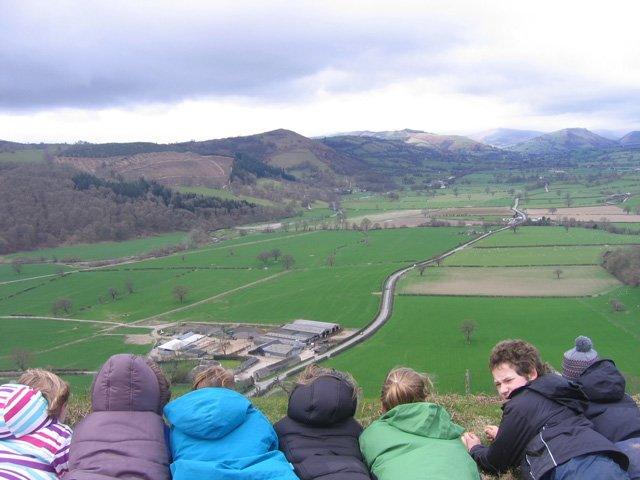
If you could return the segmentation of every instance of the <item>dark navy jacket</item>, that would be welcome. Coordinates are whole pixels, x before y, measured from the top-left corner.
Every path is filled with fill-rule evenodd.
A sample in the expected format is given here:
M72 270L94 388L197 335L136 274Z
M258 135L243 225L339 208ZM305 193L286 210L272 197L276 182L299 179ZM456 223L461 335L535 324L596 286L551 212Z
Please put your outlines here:
M355 413L357 401L354 397L352 387L345 381L335 377L323 376L307 385L298 385L290 395L287 416L276 423L275 429L279 439L280 448L288 459L292 463L299 478L303 480L370 480L370 475L361 455L358 439L362 431L362 427L353 417Z
M582 415L587 405L586 398L577 384L572 383L557 374L546 374L513 391L509 399L503 406L503 415L498 434L491 446L476 446L471 449L471 455L483 470L493 473L498 473L520 465L522 470L522 478L538 480L557 466L575 457L588 454L604 454L610 456L626 471L628 464L628 458L603 436L592 429L592 423Z
M594 429L613 442L617 442L633 438L640 437L640 410L632 398L625 393L626 382L612 360L603 359L596 362L586 369L576 381L582 389L589 401L585 415L594 425Z

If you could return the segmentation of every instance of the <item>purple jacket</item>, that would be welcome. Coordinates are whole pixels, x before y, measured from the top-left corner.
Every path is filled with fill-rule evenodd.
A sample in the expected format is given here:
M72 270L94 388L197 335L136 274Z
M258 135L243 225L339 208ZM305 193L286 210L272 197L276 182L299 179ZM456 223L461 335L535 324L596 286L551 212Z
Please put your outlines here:
M141 357L128 354L114 355L103 365L94 382L92 389L92 413L76 426L71 445L68 474L64 476L64 480L102 480L113 479L170 480L169 459L164 434L164 423L160 414L161 410L158 381L154 373Z

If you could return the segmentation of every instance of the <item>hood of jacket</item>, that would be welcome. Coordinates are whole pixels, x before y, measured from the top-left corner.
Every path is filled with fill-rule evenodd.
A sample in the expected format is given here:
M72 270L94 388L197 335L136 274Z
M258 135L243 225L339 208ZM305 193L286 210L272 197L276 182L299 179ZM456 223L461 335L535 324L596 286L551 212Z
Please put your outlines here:
M252 408L251 402L242 395L232 390L225 388L210 387L193 391L174 400L165 407L164 414L172 427L192 437L204 439L219 439L225 436L243 424Z
M354 394L353 387L345 380L330 376L321 376L308 385L297 385L290 395L287 414L290 418L304 424L316 426L327 426L342 422L354 416L357 406L357 399Z
M97 374L92 387L92 406L94 412L103 411L148 411L161 414L159 384L155 374L142 357L129 354L119 354L110 357Z
M42 393L27 386L16 384L5 384L0 386L0 439L12 437L20 438L33 432L44 426L48 418L48 403Z
M402 431L412 434L430 438L450 440L459 438L462 434L464 430L462 427L452 422L450 415L444 408L438 405L426 402L413 403L398 405L383 415L379 420L392 426Z
M589 400L601 403L617 402L623 399L625 394L626 382L624 377L619 371L612 360L604 359L595 362L587 368L583 372L576 382L581 386L583 391Z
M521 391L528 389L533 391L561 405L565 406L578 413L582 413L586 410L587 404L587 398L578 384L569 381L558 374L551 373L540 376L523 387L514 391L512 394Z

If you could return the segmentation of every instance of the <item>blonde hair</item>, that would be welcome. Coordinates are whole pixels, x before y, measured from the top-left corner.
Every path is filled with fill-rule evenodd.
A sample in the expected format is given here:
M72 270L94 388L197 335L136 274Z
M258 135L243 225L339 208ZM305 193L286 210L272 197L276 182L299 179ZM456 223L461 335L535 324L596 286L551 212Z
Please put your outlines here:
M70 393L69 384L54 373L43 369L28 369L19 377L18 382L42 393L48 403L48 415L57 418L61 415L63 408L69 399Z
M388 374L382 388L381 395L381 401L384 411L388 411L397 406L403 404L421 402L425 401L427 397L433 388L433 384L427 374L417 372L411 368L403 367L398 367L391 370Z
M233 373L220 365L216 365L207 368L196 375L193 382L193 390L209 387L221 387L233 389L235 386L235 381Z
M312 383L317 379L321 377L332 377L345 382L352 388L353 394L353 398L357 400L360 390L356 381L350 373L340 371L330 368L322 367L316 364L309 364L298 377L296 383L299 385L308 385Z

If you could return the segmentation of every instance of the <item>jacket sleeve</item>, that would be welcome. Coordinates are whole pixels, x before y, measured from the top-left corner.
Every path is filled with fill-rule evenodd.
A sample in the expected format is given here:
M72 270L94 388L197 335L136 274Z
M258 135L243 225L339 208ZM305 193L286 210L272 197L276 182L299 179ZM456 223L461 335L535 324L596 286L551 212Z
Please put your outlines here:
M52 464L59 478L61 478L69 469L69 452L72 436L71 438L72 433L71 429L65 425L58 424L58 429L63 432L62 438L65 439L61 442L59 450L55 454Z
M516 405L512 404L513 400L509 400L505 406L497 437L490 446L479 445L472 448L470 454L483 471L496 474L503 472L510 468L519 466L523 457L527 443L537 433L527 418L526 412L519 411Z

